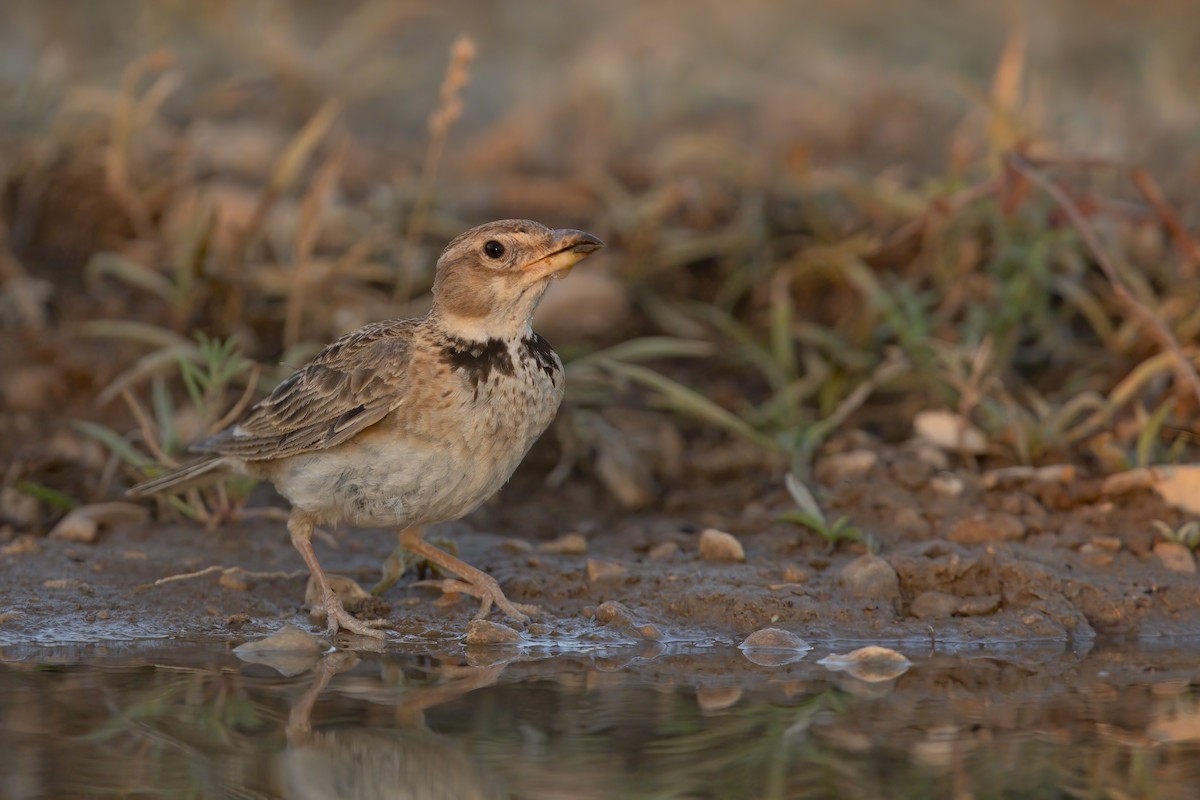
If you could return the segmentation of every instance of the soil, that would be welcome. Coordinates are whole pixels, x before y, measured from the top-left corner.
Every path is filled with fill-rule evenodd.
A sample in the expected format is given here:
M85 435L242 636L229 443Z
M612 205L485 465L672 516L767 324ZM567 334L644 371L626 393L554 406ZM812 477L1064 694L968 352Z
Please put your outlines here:
M621 512L596 481L579 475L555 490L545 487L546 457L554 447L545 441L511 485L468 520L429 530L427 537L496 577L512 600L536 605L545 612L523 631L524 642L568 648L643 640L733 644L757 629L778 626L810 639L932 644L1052 641L1071 644L1200 634L1200 584L1195 573L1171 571L1153 551L1156 519L1177 525L1179 514L1149 492L1105 498L1097 481L1071 478L1066 482L1021 481L998 487L975 467L947 465L945 455L918 443L890 446L852 437L856 450L816 462L830 515L848 514L865 540L831 545L806 528L774 520L791 503L766 466L744 466L735 481L701 473L738 448L697 445L685 460L693 474L641 512ZM306 625L304 567L277 519L249 519L224 523L211 530L185 522L115 526L87 544L9 533L0 555L5 577L0 592L0 643L11 645L168 638L245 639L272 632L286 622ZM413 583L429 575L418 568L365 606L362 613L390 619L389 646L420 648L462 643L477 605ZM370 588L397 539L389 531L340 529L316 549L326 568ZM711 526L732 533L745 548L745 562L722 562L701 556L702 530ZM587 553L554 553L553 540L569 531L584 534ZM215 566L234 569L153 585L154 581Z

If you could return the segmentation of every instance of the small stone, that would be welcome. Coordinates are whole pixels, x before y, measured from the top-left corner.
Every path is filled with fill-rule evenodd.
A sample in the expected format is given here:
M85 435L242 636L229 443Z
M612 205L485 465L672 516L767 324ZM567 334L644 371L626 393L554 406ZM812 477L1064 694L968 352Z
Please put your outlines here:
M1026 524L1013 515L1001 512L980 514L958 521L946 537L952 541L963 544L979 544L1000 541L1019 541L1027 535Z
M899 532L911 538L928 538L932 533L932 525L920 510L916 508L906 506L896 510L893 517L892 526Z
M24 534L10 543L0 547L0 556L5 556L26 555L35 553L39 550L38 540L33 536L29 534Z
M983 616L992 614L999 608L1002 597L998 594L962 598L954 612L955 616Z
M697 687L696 694L697 704L702 711L714 711L728 708L736 704L743 694L743 690L737 686L728 686L726 687Z
M803 583L809 579L810 575L809 571L797 565L790 564L782 571L782 578L784 582L798 584Z
M1194 555L1191 550L1182 544L1174 542L1158 542L1153 548L1152 552L1162 563L1165 568L1171 571L1183 573L1195 573L1197 569Z
M651 547L647 554L647 558L651 560L663 560L671 558L679 552L679 545L673 541L665 541Z
M550 554L573 555L585 555L588 551L588 544L586 539L581 533L572 532L563 535L553 541L540 544L537 549L541 552Z
M520 634L514 629L502 624L480 619L475 619L468 624L465 639L467 646L509 645L519 643L521 639Z
M510 537L503 540L500 547L511 553L524 553L531 552L533 548L532 544L525 540Z
M148 511L145 507L125 502L110 502L87 505L73 509L56 524L49 534L50 538L59 540L89 543L95 540L101 527L117 525L136 525L147 519Z
M737 538L730 534L713 528L707 528L701 532L699 540L699 549L701 557L705 560L716 562L745 562L745 554L743 546Z
M1113 536L1094 536L1090 539L1090 543L1097 548L1113 552L1119 551L1123 546L1123 542L1119 537Z
M858 478L869 472L878 462L879 458L877 453L871 450L857 449L824 457L816 464L815 473L817 480L826 485L834 484L847 480Z
M364 601L371 597L357 582L346 576L328 573L327 578L331 588L342 603L343 607L348 611L353 611ZM315 582L310 575L306 588L305 603L310 607L310 616L318 620L326 618L323 596L319 591Z
M919 437L941 449L952 452L959 452L979 455L987 452L988 444L985 434L956 413L946 410L928 410L917 413L914 417L913 427Z
M764 628L751 633L738 647L743 650L754 649L764 649L798 651L806 651L811 649L811 645L792 632L777 628Z
M106 609L102 609L96 613L96 618L101 621L107 621L110 617L110 611Z
M226 621L226 627L236 630L250 623L251 619L250 616L244 613L237 613L229 616Z
M243 661L262 664L272 667L286 677L297 675L315 666L320 659L320 654L323 648L321 641L310 633L287 623L278 632L259 640L245 643L234 648L233 652Z
M957 596L937 591L927 591L919 594L913 599L909 610L911 615L919 619L932 619L947 618L953 615L959 606L961 598Z
M886 561L878 556L867 553L851 562L842 569L840 579L843 586L855 597L870 599L890 600L899 596L899 580L895 569Z
M249 590L249 585L246 580L231 573L223 573L218 580L221 587L235 591L239 591L243 592Z
M1113 555L1108 552L1094 552L1084 555L1083 561L1090 566L1103 567L1110 566L1115 560ZM1081 553L1083 552L1083 548L1081 548Z
M617 601L606 601L595 608L592 615L595 620L602 625L620 627L627 627L632 625L632 618L630 610L623 604Z
M934 476L929 482L929 488L936 493L948 497L956 497L962 494L965 488L965 483L961 478L955 475L946 473L942 473Z
M82 581L75 579L69 579L62 578L58 579L48 579L43 582L44 588L51 589L74 589L86 591L90 590L89 585Z
M911 666L911 662L901 654L888 648L876 646L867 646L845 654L831 654L817 663L832 671L843 671L865 681L878 682L892 679L899 676Z
M623 577L628 571L624 565L617 563L593 558L589 558L586 563L586 571L589 584Z
M653 641L660 641L665 637L658 627L652 624L645 624L637 626L636 630L643 639Z

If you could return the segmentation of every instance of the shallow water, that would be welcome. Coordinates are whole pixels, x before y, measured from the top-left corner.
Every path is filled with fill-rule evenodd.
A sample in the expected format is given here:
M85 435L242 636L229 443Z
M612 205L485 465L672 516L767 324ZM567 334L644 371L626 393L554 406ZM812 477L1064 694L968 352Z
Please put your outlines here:
M225 644L162 643L67 649L7 649L0 654L0 796L7 798L157 797L684 798L896 797L1015 798L1200 797L1200 647L1175 643L1077 653L1054 647L936 652L905 651L913 665L896 677L872 682L826 669L817 660L854 646L822 643L796 662L775 666L755 664L737 649L623 648L554 656L486 648L439 655L345 653L275 659L272 666L243 662Z

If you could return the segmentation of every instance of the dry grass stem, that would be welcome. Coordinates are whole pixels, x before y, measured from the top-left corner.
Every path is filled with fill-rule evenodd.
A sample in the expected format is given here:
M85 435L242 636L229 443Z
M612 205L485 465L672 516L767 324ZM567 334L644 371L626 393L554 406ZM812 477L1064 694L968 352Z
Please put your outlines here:
M411 293L413 272L412 255L426 228L432 203L433 192L449 129L461 115L463 109L462 92L470 82L470 68L475 55L475 46L472 38L464 33L450 47L450 58L440 90L438 107L429 118L428 127L430 136L424 160L417 194L406 229L403 259L394 290L394 301L406 301Z
M270 572L262 572L247 570L240 567L225 567L218 565L213 565L197 571L172 575L161 578L151 583L136 586L133 590L138 592L157 587L170 583L197 578L216 573L224 575L235 575L248 578L263 580L289 580L307 575L307 570L300 570L289 572L274 571Z
M1046 192L1064 212L1078 232L1111 286L1117 298L1144 322L1163 348L1174 356L1176 369L1183 380L1188 384L1200 404L1200 376L1169 328L1156 312L1144 304L1130 292L1086 218L1065 190L1019 154L1013 153L1006 159L1011 168Z

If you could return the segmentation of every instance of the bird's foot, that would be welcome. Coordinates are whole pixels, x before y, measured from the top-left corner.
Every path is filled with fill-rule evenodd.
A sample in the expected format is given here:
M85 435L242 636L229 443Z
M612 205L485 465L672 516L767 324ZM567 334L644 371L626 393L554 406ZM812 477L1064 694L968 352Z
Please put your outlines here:
M427 585L439 587L446 595L465 594L482 601L479 610L475 616L476 620L486 618L494 605L510 619L522 625L529 623L531 617L544 616L545 612L537 606L512 602L505 595L496 580L485 573L480 573L481 577L475 575L476 581L470 581L450 578L420 582L416 585Z
M380 639L386 639L386 633L378 628L389 625L389 621L385 619L378 619L362 620L349 614L334 594L330 599L326 600L325 607L327 618L327 635L332 639L340 629L348 630L357 635Z

